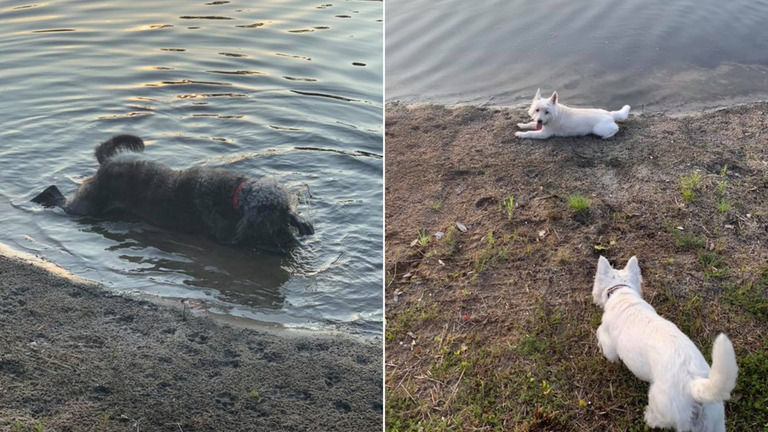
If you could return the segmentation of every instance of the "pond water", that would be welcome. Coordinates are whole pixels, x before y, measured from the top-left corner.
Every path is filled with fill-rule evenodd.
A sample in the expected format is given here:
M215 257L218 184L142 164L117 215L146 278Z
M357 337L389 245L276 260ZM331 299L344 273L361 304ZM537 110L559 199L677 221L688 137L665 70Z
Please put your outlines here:
M584 2L561 0L532 1L518 0L386 0L386 99L408 102L429 102L445 104L515 105L528 104L539 86L546 95L557 89L563 103L615 109L629 103L635 112L685 111L768 98L768 2L747 0L722 1L716 0L603 0Z
M0 242L18 251L30 252L63 267L76 275L102 282L113 289L183 299L216 312L289 326L338 330L367 336L382 333L382 70L382 1L353 1L328 3L319 1L105 1L61 0L38 2L8 0L0 3L0 221ZM44 210L28 201L48 185L56 184L66 196L98 169L92 148L111 136L126 133L141 136L148 144L145 156L175 168L206 166L234 169L252 177L273 176L304 198L298 209L314 222L316 234L305 238L287 257L232 249L203 237L172 233L136 221L72 218L57 210Z

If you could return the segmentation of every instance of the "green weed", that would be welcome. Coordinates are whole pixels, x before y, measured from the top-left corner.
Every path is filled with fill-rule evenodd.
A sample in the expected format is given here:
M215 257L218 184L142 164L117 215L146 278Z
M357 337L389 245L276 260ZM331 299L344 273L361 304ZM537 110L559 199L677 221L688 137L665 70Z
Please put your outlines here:
M510 222L513 218L514 212L514 196L510 194L508 198L499 202L499 210L507 214L507 218Z
M726 213L727 212L731 209L731 205L723 198L722 198L717 202L716 206L718 210L722 213Z
M687 232L678 230L674 228L671 228L671 233L674 239L675 245L678 249L685 250L694 250L704 248L706 245L706 239L702 236L698 236L692 233Z
M695 192L700 186L702 177L700 173L694 172L686 176L680 177L681 191L684 200L690 202L695 200Z
M591 203L590 199L582 195L577 193L578 194L573 194L567 197L568 203L572 210L577 213L581 213L589 210Z
M429 244L431 236L430 235L427 231L426 229L419 229L417 233L417 237L416 244L420 247L424 247Z
M724 257L716 252L700 251L698 255L699 263L704 271L705 277L706 279L713 278L720 278L725 277L728 273L728 268L724 261Z

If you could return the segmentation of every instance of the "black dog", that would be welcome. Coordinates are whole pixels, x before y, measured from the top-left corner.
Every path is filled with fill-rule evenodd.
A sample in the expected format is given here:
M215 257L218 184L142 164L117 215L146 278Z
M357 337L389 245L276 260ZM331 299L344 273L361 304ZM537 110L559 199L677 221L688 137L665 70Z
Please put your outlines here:
M46 207L60 206L68 214L99 217L115 211L127 212L158 226L189 233L209 233L221 242L233 245L286 248L296 239L291 227L295 227L300 235L314 234L313 225L293 211L290 194L284 186L270 178L255 180L229 170L198 167L184 170L174 170L134 155L144 150L144 143L139 137L120 134L95 147L95 156L101 165L95 175L81 184L72 198L66 199L54 184L31 200Z

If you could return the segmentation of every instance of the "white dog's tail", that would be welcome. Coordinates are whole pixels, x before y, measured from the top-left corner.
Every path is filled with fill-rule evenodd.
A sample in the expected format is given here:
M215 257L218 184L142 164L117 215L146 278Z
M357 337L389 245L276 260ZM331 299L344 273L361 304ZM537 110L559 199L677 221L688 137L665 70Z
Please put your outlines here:
M621 110L617 111L613 111L609 113L615 121L623 121L627 119L630 110L630 106L629 105L625 105Z
M723 334L719 334L714 343L712 357L712 367L708 378L699 378L692 381L690 387L692 397L697 401L701 403L719 402L730 399L730 394L736 383L738 368L733 347L729 339Z

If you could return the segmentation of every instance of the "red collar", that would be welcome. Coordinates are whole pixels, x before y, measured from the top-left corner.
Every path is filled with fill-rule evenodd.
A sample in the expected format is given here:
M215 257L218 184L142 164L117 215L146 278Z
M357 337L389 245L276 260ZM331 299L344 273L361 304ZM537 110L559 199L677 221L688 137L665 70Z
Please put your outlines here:
M238 210L239 208L238 203L239 205L239 198L243 187L246 181L242 180L236 189L233 196L232 203L233 209Z
M607 290L607 295L606 299L607 299L616 291L621 288L631 288L627 285L620 284L618 285L613 286Z

